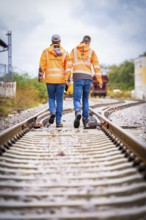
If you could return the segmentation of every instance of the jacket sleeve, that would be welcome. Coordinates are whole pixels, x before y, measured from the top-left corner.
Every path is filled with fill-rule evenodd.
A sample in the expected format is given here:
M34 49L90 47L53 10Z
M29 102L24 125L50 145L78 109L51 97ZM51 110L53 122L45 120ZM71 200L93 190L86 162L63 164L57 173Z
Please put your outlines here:
M41 58L40 56L40 61L39 65L42 71L42 74L44 74L46 70L47 62L47 54L46 56L47 51L45 49L42 53Z
M67 64L68 58L69 60L69 56L68 52L65 52L64 67L64 69L66 73Z
M101 85L102 85L102 76L100 67L99 63L98 58L95 52L93 50L92 59L91 57L91 62L93 66L94 71L97 82Z
M72 70L73 62L74 58L74 54L73 49L68 57L66 68L65 75L65 79L67 82L70 78Z

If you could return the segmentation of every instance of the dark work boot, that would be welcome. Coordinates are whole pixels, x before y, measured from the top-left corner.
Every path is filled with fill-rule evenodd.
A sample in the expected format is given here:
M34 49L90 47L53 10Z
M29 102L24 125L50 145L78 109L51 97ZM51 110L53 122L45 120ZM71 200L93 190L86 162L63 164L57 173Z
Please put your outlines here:
M63 124L61 123L56 123L56 127L58 128L63 127Z
M80 125L81 113L78 109L78 111L75 111L75 117L74 124L74 128L78 128Z
M88 118L83 118L82 120L84 128L87 128L88 126Z
M54 123L55 115L55 113L51 113L50 117L49 118L49 123L52 124Z

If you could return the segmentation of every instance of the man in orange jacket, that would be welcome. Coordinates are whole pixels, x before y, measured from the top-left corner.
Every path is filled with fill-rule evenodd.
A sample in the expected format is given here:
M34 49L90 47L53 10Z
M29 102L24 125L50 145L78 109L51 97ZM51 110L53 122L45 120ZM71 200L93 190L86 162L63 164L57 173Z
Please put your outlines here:
M61 40L60 36L58 35L53 35L52 38L52 43L49 48L48 48L43 51L40 59L39 76L38 80L40 82L45 78L47 88L48 96L49 108L51 115L50 113L49 123L53 125L55 117L56 117L56 127L63 127L63 125L61 122L63 107L63 99L65 84L65 71L68 57L68 53L64 50L60 44Z
M74 127L77 128L80 126L81 112L81 97L82 99L82 118L84 127L87 127L88 122L89 110L89 104L88 97L89 95L92 82L92 66L94 71L95 75L100 87L102 87L102 81L99 63L96 53L89 47L91 40L90 36L86 35L81 43L71 51L68 62L67 63L66 75L65 79L67 84L72 72L73 73L74 89L73 94L73 98L75 113Z

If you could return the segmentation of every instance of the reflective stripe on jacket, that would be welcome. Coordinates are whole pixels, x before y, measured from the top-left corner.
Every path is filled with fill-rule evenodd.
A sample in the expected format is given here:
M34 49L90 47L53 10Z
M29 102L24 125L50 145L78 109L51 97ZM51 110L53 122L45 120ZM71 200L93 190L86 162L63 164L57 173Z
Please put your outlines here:
M58 84L65 83L65 71L67 63L68 55L68 54L60 45L56 44L52 44L49 48L45 49L42 54L40 60L40 65L42 72L43 75L45 79L46 83ZM54 46L57 46L55 45L59 46L61 54L62 55L58 55L55 53Z
M99 84L102 84L102 81L100 68L98 59L96 53L91 49L84 43L81 43L75 48L71 51L68 62L67 61L66 75L66 79L67 81L70 77L72 71L73 75L74 80L77 77L81 79L83 78L92 79L92 68L94 71L94 73Z

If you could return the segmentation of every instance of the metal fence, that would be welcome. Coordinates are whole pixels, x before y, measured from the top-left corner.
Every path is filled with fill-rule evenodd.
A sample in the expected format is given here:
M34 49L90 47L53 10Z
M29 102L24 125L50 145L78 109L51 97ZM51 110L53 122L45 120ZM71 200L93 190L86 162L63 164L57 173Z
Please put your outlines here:
M0 64L0 81L3 82L13 82L13 80L12 73L8 73L8 65L4 64ZM13 72L13 67L12 70Z
M6 68L6 64L0 64L0 81L5 81L6 75L6 71L7 73Z
M8 65L4 64L0 64L0 97L15 97L16 93L16 82L13 82L13 75L12 71L10 74L8 71Z

